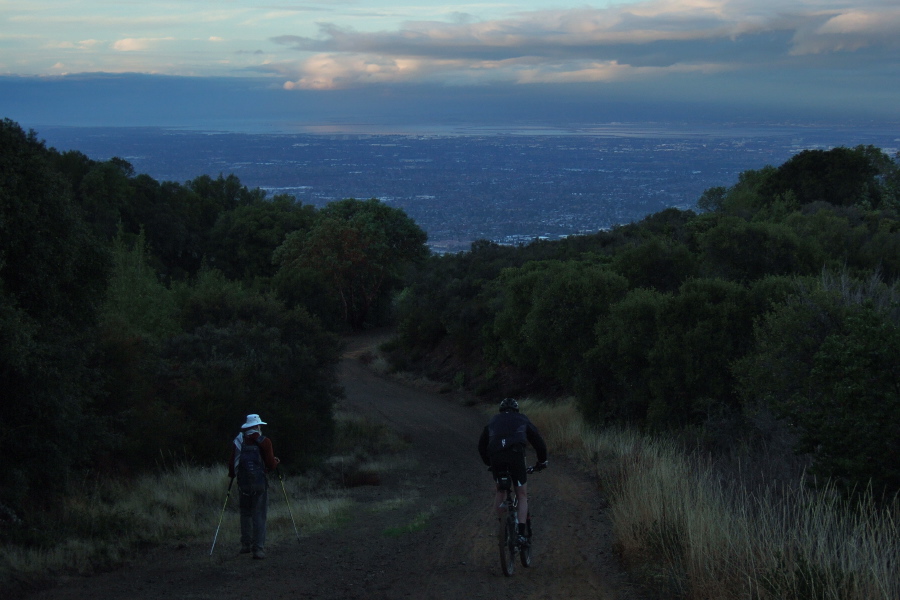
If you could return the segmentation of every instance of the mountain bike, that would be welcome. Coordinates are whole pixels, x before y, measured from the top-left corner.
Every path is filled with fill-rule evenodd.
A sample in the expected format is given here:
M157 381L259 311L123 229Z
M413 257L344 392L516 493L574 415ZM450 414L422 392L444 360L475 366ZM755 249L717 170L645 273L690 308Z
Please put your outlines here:
M506 511L506 519L500 518L498 537L498 542L501 567L505 576L511 576L514 572L516 557L517 554L523 567L530 567L532 559L532 531L530 513L527 518L525 542L520 544L518 538L518 498L513 490L512 479L509 471L504 471L497 474L497 489L506 492L506 498L501 505L501 509ZM534 467L528 467L526 472L530 474L536 471Z

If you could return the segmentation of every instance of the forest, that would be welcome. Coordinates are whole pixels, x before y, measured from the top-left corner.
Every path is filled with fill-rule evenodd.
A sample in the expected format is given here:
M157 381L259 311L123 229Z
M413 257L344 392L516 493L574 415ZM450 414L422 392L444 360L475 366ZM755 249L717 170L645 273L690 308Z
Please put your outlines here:
M249 411L270 415L272 435L298 440L281 459L293 468L306 468L328 454L333 436L332 406L341 393L335 376L343 334L376 326L396 327L396 337L385 349L397 370L417 370L490 401L507 395L575 399L583 418L596 425L630 425L649 432L688 432L696 442L716 452L786 439L792 451L810 458L813 472L850 494L866 488L887 499L900 492L900 353L900 163L874 146L803 151L782 165L744 172L732 187L707 189L692 212L670 209L596 234L512 247L478 240L467 253L430 255L425 232L401 211L374 200L340 200L320 209L242 185L234 175L160 183L118 158L98 162L77 151L58 152L9 119L0 124L0 365L9 444L0 467L0 516L6 541L40 542L26 523L87 471L125 478L177 459L212 465L226 460L238 420Z
M306 468L330 453L333 434L332 405L340 393L334 369L340 357L341 333L387 320L393 291L400 284L407 265L426 258L426 234L406 215L375 200L343 200L320 210L243 186L236 177L198 177L185 183L161 182L134 171L125 160L94 161L78 151L57 152L10 120L0 122L0 388L5 399L4 426L12 442L0 464L0 517L4 538L41 544L29 522L87 473L126 478L178 461L225 465L230 453L229 442L247 413L263 413L272 421L271 435L297 440L281 453L286 470Z

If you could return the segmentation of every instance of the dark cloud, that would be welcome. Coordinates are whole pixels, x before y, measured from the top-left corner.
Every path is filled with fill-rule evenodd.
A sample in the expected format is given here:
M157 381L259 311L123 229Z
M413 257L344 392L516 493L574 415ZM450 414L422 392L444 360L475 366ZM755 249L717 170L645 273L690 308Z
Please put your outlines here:
M752 13L739 3L722 1L699 5L651 2L600 9L587 8L519 14L516 18L495 21L409 22L396 31L362 32L328 23L321 24L319 37L279 36L272 41L300 52L307 58L278 65L274 70L292 78L291 88L321 88L432 79L438 74L453 82L483 83L487 79L511 82L536 82L611 81L633 76L646 76L648 68L714 72L752 69L764 63L771 68L800 69L833 61L866 69L863 57L867 49L876 49L897 61L900 44L895 36L886 35L894 24L900 26L900 10L874 3L869 6L819 7L793 2L758 6Z

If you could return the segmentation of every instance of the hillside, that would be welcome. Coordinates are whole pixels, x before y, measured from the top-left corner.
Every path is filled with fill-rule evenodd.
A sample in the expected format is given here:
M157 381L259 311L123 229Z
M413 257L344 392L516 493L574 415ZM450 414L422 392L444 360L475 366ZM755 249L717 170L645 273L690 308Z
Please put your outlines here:
M552 468L534 477L530 486L538 540L532 569L521 569L509 580L501 573L496 547L490 475L484 471L475 446L487 417L478 409L465 406L464 396L439 394L375 376L358 358L374 349L375 337L359 337L352 339L340 367L340 382L346 393L338 408L382 421L410 441L407 451L393 460L400 465L383 476L379 485L353 488L354 510L350 519L337 528L293 538L270 547L265 561L252 561L232 544L221 544L210 559L208 540L143 553L119 571L87 578L64 579L57 587L29 596L34 600L73 600L88 597L101 600L127 597L136 600L173 596L196 598L255 595L271 598L368 599L422 598L465 599L503 594L524 597L563 597L575 599L636 600L641 597L628 583L612 553L609 515L602 510L596 482L564 456L551 457ZM234 506L225 516L229 521L238 519ZM290 440L275 440L279 448L288 447ZM282 502L272 489L269 503ZM421 528L410 527L425 515ZM210 514L210 534L216 520Z

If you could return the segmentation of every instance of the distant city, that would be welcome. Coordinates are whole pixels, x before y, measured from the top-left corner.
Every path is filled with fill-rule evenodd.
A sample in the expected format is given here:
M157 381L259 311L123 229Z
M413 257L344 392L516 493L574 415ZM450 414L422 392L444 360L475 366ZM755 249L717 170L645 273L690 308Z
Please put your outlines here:
M289 194L301 202L319 207L340 198L377 199L402 209L427 232L434 252L453 252L467 249L474 240L487 239L506 244L526 243L537 238L557 239L574 234L589 233L637 220L669 207L691 210L704 190L716 186L732 186L742 171L779 165L801 150L872 144L894 156L900 143L900 130L785 125L723 126L698 129L658 125L612 124L563 130L539 129L442 131L360 132L333 131L283 134L225 133L155 128L36 128L39 138L61 151L76 149L99 161L117 156L130 162L138 173L145 173L160 181L184 182L202 175L235 175L248 187L265 189L270 195Z

